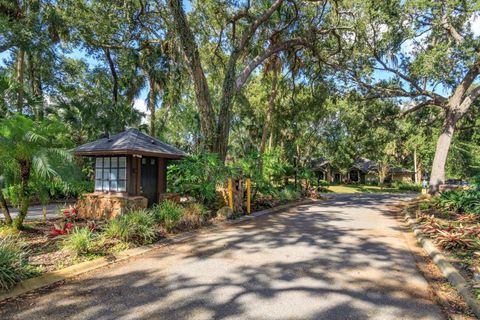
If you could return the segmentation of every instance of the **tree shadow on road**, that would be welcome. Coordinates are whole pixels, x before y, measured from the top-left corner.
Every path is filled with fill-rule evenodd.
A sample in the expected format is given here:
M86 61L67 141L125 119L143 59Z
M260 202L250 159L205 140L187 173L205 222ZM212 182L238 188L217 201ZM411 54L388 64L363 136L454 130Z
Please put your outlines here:
M389 235L369 236L365 227L352 225L352 219L339 208L354 207L352 203L344 204L335 202L325 203L326 208L319 212L306 205L212 232L201 233L184 245L174 245L143 258L144 265L138 260L76 280L37 296L12 302L2 307L1 318L36 319L53 319L74 318L81 319L156 318L160 319L223 318L256 318L256 314L268 318L353 319L382 318L434 318L437 310L423 291L410 281L419 276L409 251L383 238ZM371 200L367 196L363 201L369 206ZM134 270L128 267L135 263Z

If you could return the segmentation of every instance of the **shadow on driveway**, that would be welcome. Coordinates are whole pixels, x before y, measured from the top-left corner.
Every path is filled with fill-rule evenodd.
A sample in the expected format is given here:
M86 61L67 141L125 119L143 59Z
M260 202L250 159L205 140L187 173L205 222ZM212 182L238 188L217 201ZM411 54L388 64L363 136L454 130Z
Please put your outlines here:
M300 206L285 212L261 217L239 225L228 227L216 232L200 232L195 238L185 243L166 247L144 257L99 271L32 297L27 297L1 306L3 319L136 319L140 318L159 319L293 319L443 319L440 309L430 300L427 284L416 269L414 260L403 240L396 221L381 206L402 198L390 195L369 194L362 196L349 197L345 195L329 201Z

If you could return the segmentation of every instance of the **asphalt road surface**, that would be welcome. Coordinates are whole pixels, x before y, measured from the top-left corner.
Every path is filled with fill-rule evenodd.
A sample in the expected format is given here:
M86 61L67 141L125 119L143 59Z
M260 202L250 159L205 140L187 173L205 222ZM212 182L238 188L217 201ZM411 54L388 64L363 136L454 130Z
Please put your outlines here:
M76 280L0 306L0 319L383 319L443 319L442 313L429 296L427 283L417 270L413 257L404 239L399 223L385 207L407 196L399 195L361 194L357 195L336 195L330 200L304 205L215 231L204 231L185 243L159 249L146 256L83 276Z

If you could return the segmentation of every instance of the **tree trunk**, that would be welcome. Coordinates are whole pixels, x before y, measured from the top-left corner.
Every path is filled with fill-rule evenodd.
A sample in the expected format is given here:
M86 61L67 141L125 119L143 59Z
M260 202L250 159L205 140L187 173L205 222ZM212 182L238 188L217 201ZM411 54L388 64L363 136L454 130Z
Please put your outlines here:
M25 52L23 49L19 49L17 54L16 69L16 73L17 95L17 102L16 104L18 113L22 114L23 112L24 100L24 70L25 62L24 64L25 56Z
M277 92L277 88L278 72L277 68L274 68L273 73L271 94L269 99L269 103L264 124L262 131L262 135L259 150L259 171L261 176L263 176L263 157L265 152L268 136L270 136L270 144L271 146L272 134L270 128L271 128L272 116L274 111Z
M228 62L222 89L222 94L220 106L220 110L217 125L217 142L215 150L219 155L220 159L224 161L226 157L230 125L230 110L236 91L235 83L236 65L239 55L239 51L235 50L231 54Z
M35 62L32 54L28 53L27 58L29 73L30 87L33 94L35 98L35 106L32 106L32 110L34 114L37 121L43 120L44 116L43 96L43 92L40 77L35 66Z
M5 222L6 225L10 225L12 224L12 220L6 200L2 191L0 189L0 209L1 209L4 216Z
M21 171L20 180L20 188L19 197L20 205L19 212L17 216L13 222L13 227L18 230L23 229L23 222L27 215L29 206L30 198L30 193L28 184L30 176L31 169L31 165L28 161L23 160L19 161Z
M272 120L272 116L274 112L277 93L278 73L278 69L275 67L273 70L271 95L269 101L269 105L267 110L265 122L263 128L261 141L259 150L260 152L260 156L263 156L266 146L268 136L270 132L271 124Z
M155 136L155 111L156 97L155 86L155 82L152 77L149 77L149 94L148 105L150 113L150 134L151 136Z
M430 180L429 193L434 194L439 191L439 186L444 183L445 179L445 167L448 156L449 149L451 144L455 126L457 122L460 117L449 109L447 112L445 120L443 124L442 130L437 142L436 150L433 162Z
M202 137L202 148L207 151L214 152L220 148L216 147L217 140L215 134L215 115L213 111L211 99L208 84L202 66L199 53L195 41L194 36L189 26L182 4L182 0L169 0L168 3L174 22L176 32L180 40L182 48L193 82L197 104L198 104L200 123L200 129Z

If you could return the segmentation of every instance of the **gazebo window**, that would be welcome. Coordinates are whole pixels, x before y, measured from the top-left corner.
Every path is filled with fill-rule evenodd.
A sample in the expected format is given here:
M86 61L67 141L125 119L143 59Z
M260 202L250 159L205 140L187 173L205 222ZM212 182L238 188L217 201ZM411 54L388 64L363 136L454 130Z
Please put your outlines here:
M126 191L126 157L96 157L95 176L95 191L111 191L122 192Z

